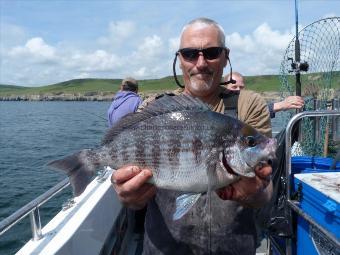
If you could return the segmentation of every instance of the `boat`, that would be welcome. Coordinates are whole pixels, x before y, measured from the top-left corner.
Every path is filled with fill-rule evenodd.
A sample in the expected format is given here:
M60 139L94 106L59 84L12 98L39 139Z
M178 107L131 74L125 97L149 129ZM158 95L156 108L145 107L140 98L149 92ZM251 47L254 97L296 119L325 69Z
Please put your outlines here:
M88 185L86 189L80 196L70 199L62 205L62 210L42 228L39 209L42 205L64 189L70 185L68 178L62 181L29 203L1 222L1 228L0 233L2 234L25 217L29 215L31 224L32 238L15 254L20 254L24 255L31 254L113 254L114 251L119 250L119 253L114 254L136 254L131 251L137 248L137 241L135 247L131 246L133 238L137 238L138 234L134 233L134 225L132 213L121 205L111 185L110 178L113 170L107 167Z

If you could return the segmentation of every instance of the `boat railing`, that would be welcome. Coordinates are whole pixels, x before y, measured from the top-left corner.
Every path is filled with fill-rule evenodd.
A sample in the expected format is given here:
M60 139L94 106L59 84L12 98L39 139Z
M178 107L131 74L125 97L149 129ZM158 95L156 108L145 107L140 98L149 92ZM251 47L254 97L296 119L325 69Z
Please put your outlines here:
M66 178L35 199L28 203L6 218L0 222L0 236L11 228L18 223L29 214L32 233L32 239L35 241L40 240L42 237L41 226L41 222L39 209L41 205L42 205L48 201L64 189L70 185L68 177Z
M340 117L340 110L319 110L317 111L307 111L299 113L292 117L288 123L286 129L286 149L285 153L286 157L286 166L285 164L287 183L287 188L286 192L287 198L287 202L288 206L286 208L288 217L290 218L290 222L292 222L292 211L294 211L322 233L326 237L337 246L340 246L339 240L331 233L319 224L299 207L300 202L291 198L291 177L292 171L291 166L292 158L291 160L292 152L291 154L292 140L292 133L293 127L300 119L308 117ZM287 238L286 243L286 255L292 255L292 240Z

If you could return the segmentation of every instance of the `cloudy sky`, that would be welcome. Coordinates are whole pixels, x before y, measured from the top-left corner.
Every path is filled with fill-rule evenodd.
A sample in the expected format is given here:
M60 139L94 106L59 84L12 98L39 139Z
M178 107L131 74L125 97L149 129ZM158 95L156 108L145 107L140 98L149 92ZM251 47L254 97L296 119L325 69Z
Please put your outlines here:
M277 74L286 48L295 34L295 25L294 0L234 0L197 0L193 1L149 0L98 0L94 1L88 0L0 0L0 84L9 84L27 86L38 86L51 84L77 78L122 78L126 76L133 76L139 79L160 78L172 74L172 61L178 46L180 32L183 25L194 18L202 16L212 18L221 24L225 30L227 46L231 49L232 68L246 75ZM326 17L340 16L340 0L299 0L299 22L301 28L313 22Z

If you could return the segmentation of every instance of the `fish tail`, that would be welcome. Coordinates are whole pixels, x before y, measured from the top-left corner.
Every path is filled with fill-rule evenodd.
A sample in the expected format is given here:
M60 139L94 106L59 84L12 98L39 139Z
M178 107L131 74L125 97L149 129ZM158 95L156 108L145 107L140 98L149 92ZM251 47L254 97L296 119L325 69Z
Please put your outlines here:
M73 189L74 196L78 196L82 194L85 189L90 182L95 173L96 168L100 165L94 159L96 154L94 151L86 149L88 150L83 150L71 155L61 159L52 161L47 164L46 166L65 171L69 178L70 183Z

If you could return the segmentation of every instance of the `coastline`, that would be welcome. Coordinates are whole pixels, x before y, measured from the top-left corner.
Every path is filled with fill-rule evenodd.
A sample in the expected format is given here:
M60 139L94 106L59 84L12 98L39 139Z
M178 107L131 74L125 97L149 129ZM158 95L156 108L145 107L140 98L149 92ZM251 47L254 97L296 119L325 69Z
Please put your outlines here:
M21 95L12 95L0 96L0 101L111 101L114 94L102 93L99 92L95 94L89 93L80 94L82 93L75 93L71 94L65 93L51 94L53 93L43 94ZM267 101L273 101L280 100L280 92L257 92ZM143 100L157 93L139 93ZM165 91L161 91L158 93L162 93Z

